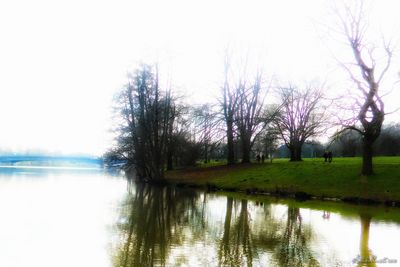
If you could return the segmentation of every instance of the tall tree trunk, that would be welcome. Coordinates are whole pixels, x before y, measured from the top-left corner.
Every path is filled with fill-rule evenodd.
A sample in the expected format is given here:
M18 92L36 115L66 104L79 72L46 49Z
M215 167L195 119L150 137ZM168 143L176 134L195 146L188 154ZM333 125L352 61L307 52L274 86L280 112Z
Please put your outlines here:
M250 155L251 151L250 142L249 138L245 135L242 135L241 144L242 142L242 163L250 163Z
M208 144L209 143L205 142L204 147L204 163L208 163L209 162L208 151Z
M296 161L302 161L302 155L301 157L302 153L302 147L303 146L299 145L296 150Z
M372 162L373 154L373 146L372 148L373 141L370 137L364 136L362 141L363 143L363 152L362 150L363 155L362 160L363 158L362 165L362 174L365 175L369 175L373 174L373 166Z
M176 114L176 109L177 108L173 107L173 115L175 115L171 117L171 120L168 125L168 134L166 139L167 141L166 148L167 146L167 170L172 170L173 168L173 157L174 151L173 144L172 139L173 141L173 125Z
M227 123L227 147L228 151L227 156L227 161L228 165L232 165L235 164L235 160L234 145L233 125L233 122L229 121Z
M302 144L300 144L296 143L296 144L291 145L288 147L290 151L290 161L302 161L302 156L301 158L302 150Z
M171 150L171 148L167 149L169 150L167 154L167 170L172 170L173 168L173 154Z

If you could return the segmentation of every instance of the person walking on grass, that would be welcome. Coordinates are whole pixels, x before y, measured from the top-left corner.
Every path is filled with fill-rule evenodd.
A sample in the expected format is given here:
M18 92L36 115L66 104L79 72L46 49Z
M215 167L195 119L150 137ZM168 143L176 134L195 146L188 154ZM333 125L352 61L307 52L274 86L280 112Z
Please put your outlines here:
M328 153L326 150L323 155L323 156L325 160L324 162L327 162L328 158Z
M328 162L331 163L332 161L333 156L332 151L329 151L327 155L328 157Z

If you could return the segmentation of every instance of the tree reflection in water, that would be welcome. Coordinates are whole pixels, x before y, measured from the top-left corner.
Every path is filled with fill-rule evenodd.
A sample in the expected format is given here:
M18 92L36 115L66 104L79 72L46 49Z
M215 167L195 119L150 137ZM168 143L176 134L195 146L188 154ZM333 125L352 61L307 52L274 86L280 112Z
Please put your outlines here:
M310 227L303 225L299 208L288 207L286 224L283 222L271 215L270 205L264 205L263 216L256 216L252 222L248 210L248 204L247 200L241 200L239 215L236 217L233 216L234 200L228 197L227 200L224 227L224 231L220 242L218 256L219 262L218 266L252 266L257 258L258 264L269 265L267 262L261 262L260 254L268 252L272 257L271 261L274 266L321 266L313 255L310 245L312 236Z
M241 200L239 215L232 221L233 199L228 197L226 211L223 236L220 242L218 254L219 266L243 266L247 263L247 266L252 266L253 258L253 251L252 236L250 226L250 216L247 207L248 203L247 200Z
M226 265L233 262L233 257L230 244L230 232L232 216L233 200L231 197L227 197L226 211L224 225L224 230L222 239L220 243L218 257L219 261L219 265Z
M274 255L277 259L277 263L279 263L279 266L319 266L319 264L314 257L310 248L311 234L311 229L303 225L301 216L299 208L288 207L287 216L287 220L286 225L279 239L280 239Z
M273 204L258 205L246 200L236 200L231 197L224 198L220 197L216 198L206 194L187 189L168 187L161 187L139 184L132 187L132 192L121 212L121 219L118 226L121 238L114 252L114 266L118 267L179 265L222 266L320 266L311 247L313 237L311 225L304 223L299 208L287 206L283 217L279 216ZM368 245L369 220L362 217L362 237L360 251L363 258L371 257ZM221 207L223 215L211 207ZM222 221L218 219L222 215Z
M179 246L186 240L182 230L185 225L188 225L189 220L196 220L201 221L203 217L200 210L197 209L196 201L200 195L192 190L180 190L170 187L149 186L141 184L137 184L134 195L127 204L122 212L121 224L119 226L122 236L122 243L119 247L115 257L114 265L120 267L165 265L165 261L172 246ZM198 227L192 228L192 234L198 234L202 232L201 228L204 223L200 222Z
M376 266L376 262L375 257L372 252L369 248L369 235L371 219L371 216L367 214L362 214L360 215L361 227L360 250L360 256L358 260L358 265L356 266L363 267L374 267Z

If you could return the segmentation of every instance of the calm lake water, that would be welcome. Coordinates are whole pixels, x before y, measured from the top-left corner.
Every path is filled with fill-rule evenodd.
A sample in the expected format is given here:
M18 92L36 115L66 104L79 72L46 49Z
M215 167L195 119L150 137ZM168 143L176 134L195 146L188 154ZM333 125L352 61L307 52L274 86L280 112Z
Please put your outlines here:
M396 208L358 206L327 202L299 202L266 198L245 199L241 197L212 194L186 189L129 184L122 176L108 174L100 169L26 168L2 168L0 170L0 266L12 267L19 266L117 267L122 266L322 266L400 266L400 209Z

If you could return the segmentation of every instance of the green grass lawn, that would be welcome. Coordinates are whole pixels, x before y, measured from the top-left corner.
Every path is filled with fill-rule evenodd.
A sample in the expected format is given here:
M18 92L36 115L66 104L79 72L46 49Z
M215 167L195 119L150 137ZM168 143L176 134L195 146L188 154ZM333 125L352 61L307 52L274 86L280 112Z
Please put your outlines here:
M306 159L302 162L290 162L286 159L275 160L271 163L257 164L240 164L233 166L202 166L197 168L167 172L166 176L168 180L175 183L194 184L201 186L211 185L224 190L231 190L265 192L275 192L292 194L298 192L302 192L316 197L333 198L349 198L370 199L380 201L392 200L400 202L400 157L375 157L374 162L374 169L376 174L366 177L360 175L361 165L361 158L334 158L333 163L324 163L322 159Z

